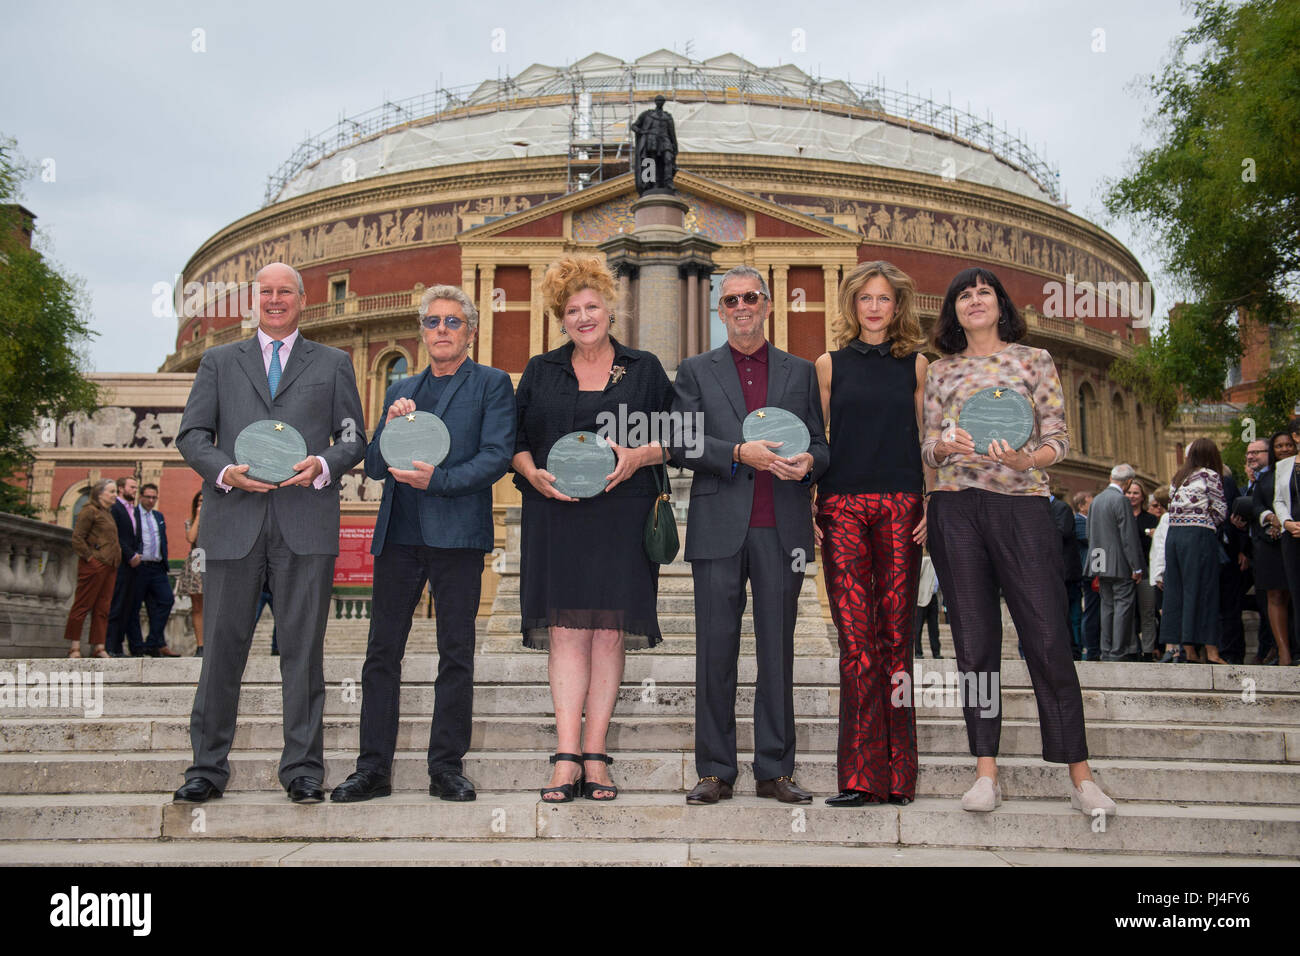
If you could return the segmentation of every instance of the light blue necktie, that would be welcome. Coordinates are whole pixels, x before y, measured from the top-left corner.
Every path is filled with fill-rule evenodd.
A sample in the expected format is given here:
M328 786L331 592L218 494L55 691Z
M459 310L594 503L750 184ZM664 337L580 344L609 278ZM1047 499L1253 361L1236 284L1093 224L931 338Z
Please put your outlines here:
M274 400L282 374L282 368L279 355L279 350L284 344L280 341L273 340L271 344L272 346L272 356L268 372L268 382L270 394Z

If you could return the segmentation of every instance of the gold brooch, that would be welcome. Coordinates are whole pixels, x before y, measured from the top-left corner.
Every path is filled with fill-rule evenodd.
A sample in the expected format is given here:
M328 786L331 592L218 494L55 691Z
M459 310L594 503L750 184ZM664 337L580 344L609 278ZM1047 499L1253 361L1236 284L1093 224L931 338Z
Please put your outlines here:
M616 384L623 378L626 373L626 369L623 366L615 365L611 367L611 381Z

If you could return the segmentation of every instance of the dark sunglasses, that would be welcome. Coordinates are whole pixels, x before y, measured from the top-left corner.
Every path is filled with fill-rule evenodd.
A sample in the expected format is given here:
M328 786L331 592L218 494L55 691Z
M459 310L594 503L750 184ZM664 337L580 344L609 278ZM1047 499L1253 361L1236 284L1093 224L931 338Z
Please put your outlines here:
M763 294L756 291L748 291L742 295L730 294L721 297L720 301L722 305L729 309L734 309L743 300L744 303L751 306L758 303Z
M455 315L442 316L434 315L421 315L420 321L423 328L431 330L435 329L439 326L440 322L444 324L447 329L452 331L459 330L467 321Z

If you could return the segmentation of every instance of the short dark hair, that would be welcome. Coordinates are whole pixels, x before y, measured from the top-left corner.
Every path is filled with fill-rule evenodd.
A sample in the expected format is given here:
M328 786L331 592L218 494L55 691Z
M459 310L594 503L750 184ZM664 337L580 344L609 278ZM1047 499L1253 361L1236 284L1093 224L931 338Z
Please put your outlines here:
M157 485L153 483L147 483L141 486L140 490L142 494L147 490L152 489L157 493L159 489Z
M940 353L952 355L962 351L967 345L965 332L958 321L955 304L957 295L981 281L994 290L999 308L998 335L1003 342L1011 343L1019 341L1025 336L1027 329L1025 322L996 275L988 269L973 266L957 274L951 282L945 295L934 331L934 346Z
M1300 416L1292 418L1288 424L1288 428L1292 435L1300 434Z

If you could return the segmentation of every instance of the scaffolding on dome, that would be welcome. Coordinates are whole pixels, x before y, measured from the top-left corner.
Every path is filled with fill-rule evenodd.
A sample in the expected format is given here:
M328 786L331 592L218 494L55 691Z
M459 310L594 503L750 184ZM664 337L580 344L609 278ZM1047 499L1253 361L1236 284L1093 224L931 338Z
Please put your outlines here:
M567 149L568 190L572 192L604 179L609 167L625 165L631 148L630 125L638 98L662 91L676 105L687 103L752 106L886 120L907 130L943 137L987 152L1028 178L1055 203L1061 203L1059 171L1018 136L984 118L916 93L887 88L882 82L864 84L814 77L791 64L762 69L731 53L700 62L662 50L630 63L596 53L565 69L534 64L515 76L470 85L446 87L343 117L326 131L302 141L286 161L268 177L264 206L279 200L305 171L336 154L384 136L427 127L451 120L520 109L561 107L567 110L566 129L545 132L539 145L523 140L513 146Z

